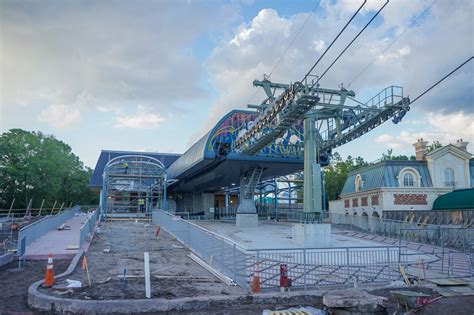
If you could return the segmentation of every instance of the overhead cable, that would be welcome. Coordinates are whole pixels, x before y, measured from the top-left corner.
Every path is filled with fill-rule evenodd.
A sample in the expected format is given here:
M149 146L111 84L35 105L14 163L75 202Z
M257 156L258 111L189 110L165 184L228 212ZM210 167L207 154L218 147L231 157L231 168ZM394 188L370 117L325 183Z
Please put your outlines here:
M308 16L295 35L283 53L273 67L271 71L268 76L268 79L270 79L270 77L284 57L288 51L291 46L292 46L296 39L304 28L307 23L314 13L319 6L320 3L319 0Z
M347 86L349 88L352 84L353 83L374 64L377 60L379 58L397 41L400 37L406 33L406 31L412 28L412 26L416 25L416 22L425 15L438 0L436 0L424 10L399 34L380 52L377 56L350 81Z
M329 50L335 42L340 36L355 17L363 7L366 4L367 0L364 0L364 1L362 4L345 25L338 34L333 40L323 53L318 59L301 81L302 82L308 77L316 66L324 56Z
M446 75L441 79L426 90L418 96L412 101L409 103L412 104L427 93L432 89L443 81L447 78L474 58L474 56L472 56L469 58L461 64L456 68Z
M389 2L389 0L387 0L385 3L377 12L371 19L361 30L352 40L344 49L338 56L331 64L322 74L323 75L319 76L317 82L319 82L330 69L352 44L363 32L371 23L378 15L384 8Z

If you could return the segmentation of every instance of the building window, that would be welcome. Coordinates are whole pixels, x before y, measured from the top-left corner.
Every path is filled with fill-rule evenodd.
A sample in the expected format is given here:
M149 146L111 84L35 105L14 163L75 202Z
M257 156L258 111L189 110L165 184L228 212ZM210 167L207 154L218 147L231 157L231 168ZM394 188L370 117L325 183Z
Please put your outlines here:
M349 208L350 206L350 200L349 199L345 199L344 202L344 206L345 208Z
M361 200L361 206L368 206L368 197L362 197Z
M355 179L355 191L358 192L362 190L363 188L363 183L362 178L360 174L358 174Z
M445 171L445 187L454 187L455 185L454 176L454 172L452 168L446 168Z
M402 169L397 177L398 181L400 187L421 187L421 177L417 170L415 168L411 167L406 167Z
M375 196L371 196L371 204L374 205L379 205L379 196L377 195L373 195Z
M358 198L353 198L352 201L352 206L354 207L358 207Z
M403 179L403 186L408 186L413 187L414 185L414 177L412 173L407 172L407 173L404 174Z

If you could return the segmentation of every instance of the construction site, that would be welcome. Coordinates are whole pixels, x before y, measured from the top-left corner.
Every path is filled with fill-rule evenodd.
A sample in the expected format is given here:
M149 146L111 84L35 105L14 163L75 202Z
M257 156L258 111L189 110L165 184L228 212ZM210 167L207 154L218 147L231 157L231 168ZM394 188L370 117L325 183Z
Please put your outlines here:
M370 20L336 52L333 46L368 2L363 1L341 29L333 30L334 37L307 72L289 82L275 82L267 75L253 81L253 86L263 92L265 98L255 104L243 104L248 108L231 110L182 154L161 152L102 150L89 179L89 188L101 198L98 205L65 204L61 202L34 208L30 199L27 208L15 209L15 198L8 209L0 209L0 236L4 246L0 260L1 314L233 314L474 314L474 159L465 140L428 150L426 141L420 138L413 145L414 160L386 160L372 163L350 171L337 199L328 200L324 168L331 164L333 151L389 123L396 130L426 94L434 93L466 67L472 66L472 56L458 62L449 72L426 83L421 94L407 96L402 86L390 85L366 99L342 84L338 87L323 85L323 78L389 3L382 0ZM330 64L324 69L317 67L322 59Z

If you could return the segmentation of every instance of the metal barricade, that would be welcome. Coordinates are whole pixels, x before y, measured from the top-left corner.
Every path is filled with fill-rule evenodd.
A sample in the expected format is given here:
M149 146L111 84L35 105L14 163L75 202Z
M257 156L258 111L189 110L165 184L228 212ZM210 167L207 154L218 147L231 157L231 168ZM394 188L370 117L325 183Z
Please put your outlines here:
M332 248L291 248L247 250L230 239L223 237L192 222L164 211L155 211L152 215L152 222L159 225L198 255L209 264L232 279L243 288L249 289L252 278L254 272L259 271L262 288L272 288L279 287L280 265L285 263L288 267L288 275L293 281L293 286L299 288L319 287L333 285L348 285L354 282L366 283L387 282L398 280L401 276L398 271L398 266L407 264L406 248L402 246L346 247Z
M25 247L29 245L35 241L48 232L57 228L69 219L73 217L76 213L80 211L80 206L75 206L75 207L65 210L57 214L52 216L48 216L37 221L29 225L22 228L19 232L18 236L18 240L20 240L24 237L26 237ZM22 250L20 242L18 244L18 253Z

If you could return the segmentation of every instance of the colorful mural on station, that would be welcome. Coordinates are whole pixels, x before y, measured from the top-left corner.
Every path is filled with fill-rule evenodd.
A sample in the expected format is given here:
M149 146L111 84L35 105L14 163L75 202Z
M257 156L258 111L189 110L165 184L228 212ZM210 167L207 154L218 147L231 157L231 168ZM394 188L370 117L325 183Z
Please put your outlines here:
M227 114L216 126L212 131L207 143L206 150L211 152L216 150L217 145L223 143L230 144L252 127L253 123L257 116L257 113L241 110L234 110ZM304 140L303 135L303 123L299 122L294 126L290 128L283 134L281 138L277 138L274 143L264 148L258 155L298 156L302 156L303 153L301 149Z

